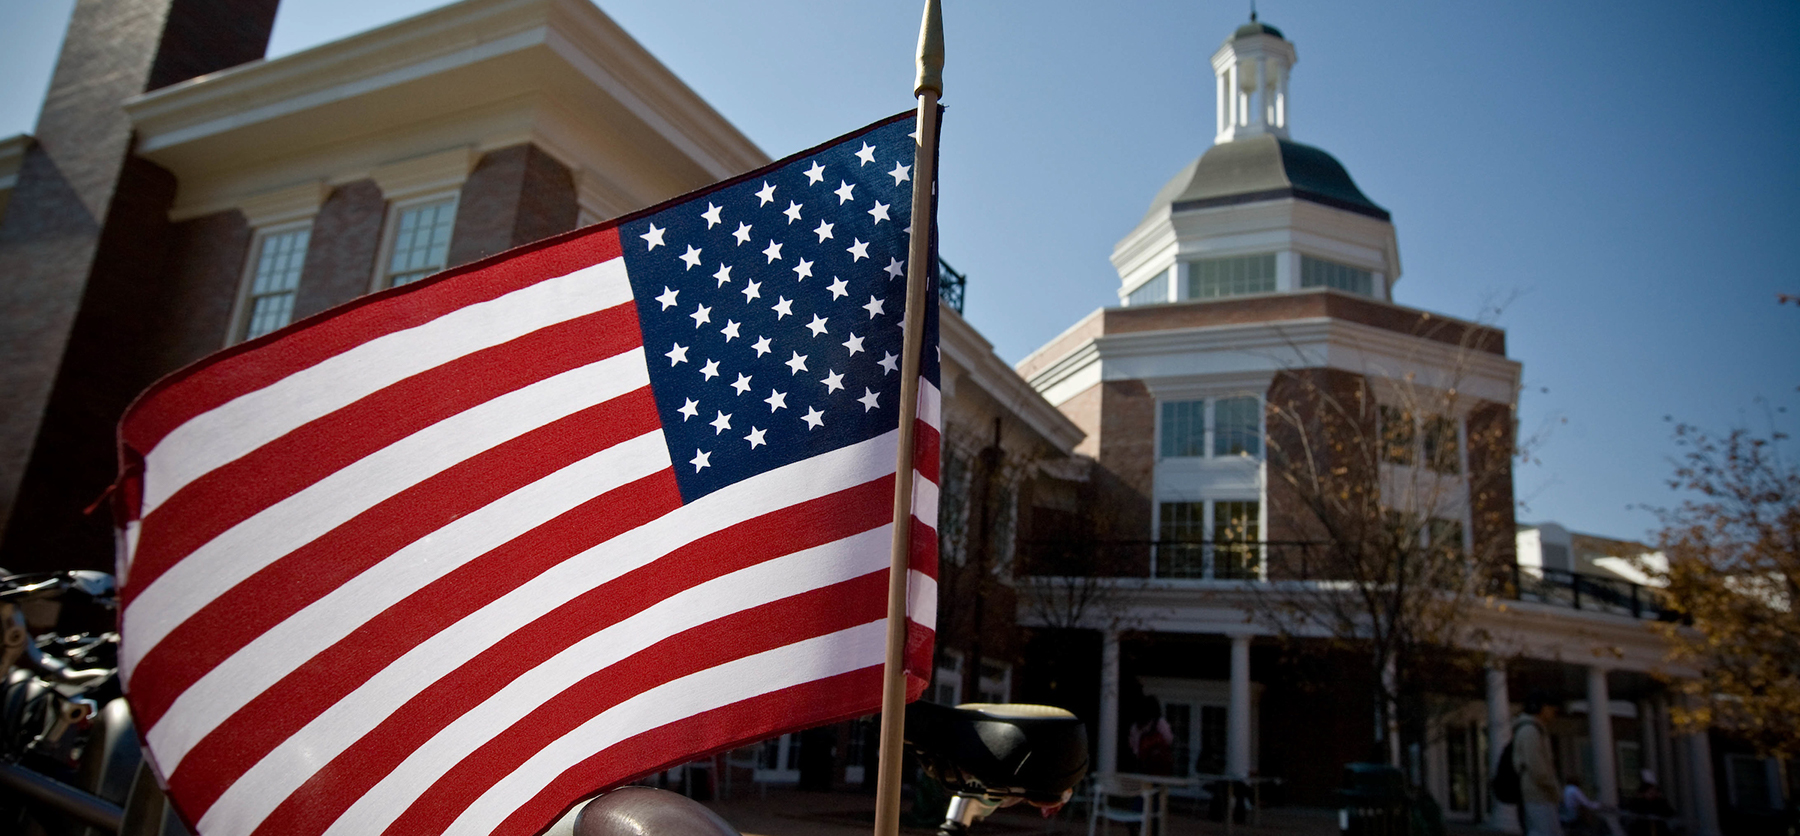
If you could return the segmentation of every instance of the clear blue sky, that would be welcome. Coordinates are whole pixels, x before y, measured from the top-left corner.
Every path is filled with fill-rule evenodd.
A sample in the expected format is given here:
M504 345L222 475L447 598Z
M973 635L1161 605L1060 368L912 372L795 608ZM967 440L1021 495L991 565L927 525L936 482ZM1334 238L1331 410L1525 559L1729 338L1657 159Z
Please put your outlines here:
M1520 415L1525 435L1549 432L1517 475L1522 521L1557 520L1577 530L1622 537L1645 536L1655 520L1631 504L1669 502L1669 416L1719 429L1768 426L1759 398L1787 413L1775 416L1781 429L1800 430L1800 305L1777 306L1776 293L1800 291L1800 5L1788 0L1726 4L1638 2L1545 3L1398 2L1379 4L1262 0L1261 17L1284 31L1301 56L1292 81L1292 136L1337 155L1367 194L1394 214L1405 272L1395 291L1400 303L1473 319L1491 302L1510 300L1498 318L1525 373ZM1116 303L1111 246L1138 221L1158 187L1210 144L1214 104L1208 57L1248 12L1244 3L946 0L947 55L941 217L944 255L970 276L966 316L1014 362L1096 307ZM908 107L919 3L743 0L601 0L612 16L772 156L782 156ZM0 136L30 131L71 0L0 0ZM270 53L287 54L439 5L429 0L284 0Z

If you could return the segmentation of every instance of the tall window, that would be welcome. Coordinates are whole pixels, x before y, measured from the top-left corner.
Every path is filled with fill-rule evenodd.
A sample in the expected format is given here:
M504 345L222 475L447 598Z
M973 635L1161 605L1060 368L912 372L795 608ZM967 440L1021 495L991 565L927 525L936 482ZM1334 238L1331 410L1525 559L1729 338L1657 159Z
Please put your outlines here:
M1198 578L1205 576L1204 547L1202 543L1205 534L1204 503L1194 502L1161 503L1159 510L1159 538L1157 575L1161 577Z
M239 339L251 339L281 328L292 320L297 289L310 236L310 227L263 233L257 245L256 256L252 262Z
M444 269L455 217L456 197L451 196L397 207L390 223L392 230L386 257L382 263L381 287L393 287L411 283Z
M1458 427L1455 419L1444 416L1430 416L1424 422L1424 460L1431 469L1443 474L1456 474L1460 472L1460 449Z
M1255 501L1223 501L1213 503L1214 577L1224 579L1256 579L1260 574L1256 541L1259 540L1259 503Z
M1275 291L1275 276L1276 264L1275 253L1200 260L1188 263L1188 279L1187 298L1202 299L1271 292Z
M1416 429L1413 417L1407 410L1383 405L1379 409L1382 462L1400 465L1412 465L1415 460Z
M1162 406L1162 421L1161 456L1166 457L1186 457L1201 456L1205 454L1205 400L1164 402Z
M1214 435L1213 456L1241 455L1258 456L1261 451L1261 408L1260 399L1254 396L1218 399L1214 401Z
M952 650L942 650L935 672L932 696L933 701L939 704L953 706L962 702L963 657L960 651Z
M1162 458L1207 456L1209 449L1214 457L1237 456L1260 456L1262 445L1262 403L1258 396L1240 396L1207 400L1162 402L1159 453Z
M1449 556L1458 556L1464 553L1464 542L1463 527L1461 521L1438 518L1428 519L1425 531L1430 549L1441 554Z
M1373 274L1369 271L1334 262L1301 255L1301 287L1328 287L1368 296L1374 295Z
M1127 297L1126 306L1136 306L1166 302L1169 300L1168 283L1169 271L1165 270L1132 291Z
M1260 578L1260 502L1252 500L1224 500L1209 502L1172 502L1159 504L1159 535L1156 576L1175 578L1252 579Z

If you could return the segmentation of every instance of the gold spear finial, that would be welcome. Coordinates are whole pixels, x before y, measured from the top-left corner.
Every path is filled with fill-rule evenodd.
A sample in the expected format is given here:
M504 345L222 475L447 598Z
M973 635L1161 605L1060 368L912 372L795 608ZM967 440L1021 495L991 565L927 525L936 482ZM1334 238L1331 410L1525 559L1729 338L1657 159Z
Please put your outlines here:
M915 97L930 89L941 97L943 91L942 76L945 55L941 9L938 0L926 0L918 46L917 63L917 74L914 93Z

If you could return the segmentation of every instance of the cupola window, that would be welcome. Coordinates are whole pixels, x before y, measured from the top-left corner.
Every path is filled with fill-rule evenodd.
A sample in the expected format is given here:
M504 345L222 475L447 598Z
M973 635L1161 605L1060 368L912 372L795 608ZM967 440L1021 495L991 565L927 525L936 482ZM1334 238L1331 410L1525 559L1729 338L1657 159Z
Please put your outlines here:
M1137 306L1165 302L1169 301L1168 284L1169 270L1164 270L1132 291L1127 297L1126 302L1127 306Z
M1374 296L1373 272L1335 262L1301 255L1301 284L1302 288L1327 287L1368 296Z
M1274 253L1256 255L1209 259L1189 262L1187 266L1188 277L1186 298L1203 299L1274 292L1276 288L1276 258Z

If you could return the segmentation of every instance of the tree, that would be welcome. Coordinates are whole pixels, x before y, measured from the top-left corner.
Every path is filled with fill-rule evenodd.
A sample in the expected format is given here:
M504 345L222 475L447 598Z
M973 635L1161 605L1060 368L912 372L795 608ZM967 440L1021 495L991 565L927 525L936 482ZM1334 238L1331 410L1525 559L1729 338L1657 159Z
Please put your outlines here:
M1673 434L1681 451L1670 487L1691 494L1677 507L1658 511L1663 526L1658 539L1668 565L1663 577L1674 609L1689 623L1662 625L1674 648L1674 659L1697 665L1702 676L1675 684L1691 697L1687 706L1670 711L1675 722L1687 730L1718 728L1744 738L1766 754L1789 758L1800 753L1800 612L1795 605L1800 602L1800 468L1783 459L1779 445L1786 435L1772 431L1766 439L1741 428L1720 437L1682 423Z
M1266 407L1269 514L1267 584L1260 585L1256 616L1291 637L1324 636L1333 647L1355 651L1366 661L1382 757L1399 766L1408 743L1422 743L1434 703L1424 697L1450 664L1453 671L1474 660L1460 649L1483 644L1470 616L1482 600L1502 590L1513 555L1511 466L1515 429L1511 403L1472 398L1461 391L1475 357L1494 332L1484 327L1439 321L1444 329L1423 335L1450 346L1447 359L1419 363L1420 372L1360 375L1332 369L1294 369L1277 376ZM1256 539L1215 525L1213 549L1222 554L1230 539Z

